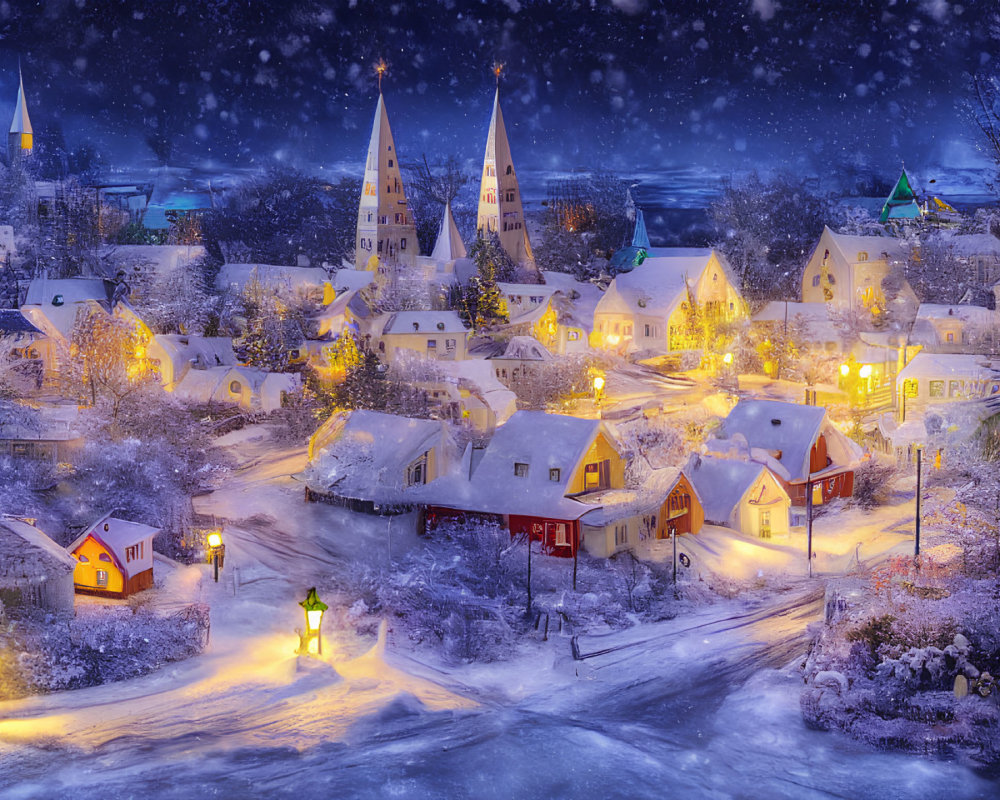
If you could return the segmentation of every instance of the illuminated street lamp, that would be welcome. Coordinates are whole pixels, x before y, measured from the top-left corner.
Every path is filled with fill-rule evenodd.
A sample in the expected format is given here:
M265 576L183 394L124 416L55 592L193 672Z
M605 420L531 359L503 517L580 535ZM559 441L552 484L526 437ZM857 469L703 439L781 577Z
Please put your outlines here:
M225 546L222 540L221 531L211 531L207 537L207 560L213 564L214 576L214 581L218 583L219 577L219 571L224 566Z
M595 402L599 402L602 399L605 386L605 379L603 375L599 374L595 374L593 377L592 382L593 391Z
M732 365L734 360L733 352L726 352L723 357L723 363L728 367Z
M869 378L872 374L873 369L871 364L865 364L861 366L859 372L859 376L863 379Z
M322 602L318 597L316 587L309 589L306 599L298 604L305 610L306 625L304 633L300 633L300 641L299 654L322 654L321 624L324 612L328 609L328 605Z
M841 376L846 377L850 374L850 366L845 363L840 365L840 372Z

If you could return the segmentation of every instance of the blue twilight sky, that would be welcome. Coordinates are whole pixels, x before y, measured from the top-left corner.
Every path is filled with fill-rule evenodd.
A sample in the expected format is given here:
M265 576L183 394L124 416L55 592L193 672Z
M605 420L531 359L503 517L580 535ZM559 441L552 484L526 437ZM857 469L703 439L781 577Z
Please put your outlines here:
M279 158L308 168L362 161L376 96L372 65L383 56L391 67L384 88L394 134L403 157L480 159L492 95L491 63L497 58L507 64L501 96L520 169L561 170L599 166L632 171L701 167L713 170L782 167L817 173L839 167L894 172L901 161L916 165L968 166L977 160L974 135L960 108L970 71L1000 69L1000 13L996 0L691 0L671 3L652 0L444 0L343 2L218 0L40 0L36 3L0 1L0 66L6 67L0 106L13 109L17 61L21 57L32 118L38 133L65 140L72 149L87 141L115 164L210 162L248 167Z

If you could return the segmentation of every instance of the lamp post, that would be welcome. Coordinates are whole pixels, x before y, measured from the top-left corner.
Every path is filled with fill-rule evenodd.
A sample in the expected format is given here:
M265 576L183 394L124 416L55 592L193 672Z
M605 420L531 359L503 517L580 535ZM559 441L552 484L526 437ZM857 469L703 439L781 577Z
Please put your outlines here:
M916 453L917 459L915 513L915 531L914 556L917 564L919 567L920 541L921 515L921 479L922 457L922 446L918 445L916 449Z
M592 385L595 404L599 404L602 400L605 386L605 377L599 373L593 376L592 381Z
M807 538L807 555L808 577L812 578L813 574L812 559L812 528L813 506L813 486L810 472L807 477L806 488Z
M213 564L214 577L214 581L218 583L219 577L219 572L224 564L225 546L222 540L221 531L211 531L207 537L207 553L209 562Z
M328 605L322 602L318 597L316 587L309 589L305 600L298 604L304 608L306 623L305 632L300 634L300 646L298 652L303 655L309 655L313 653L312 643L316 643L315 654L322 654L321 624L324 612L328 609Z

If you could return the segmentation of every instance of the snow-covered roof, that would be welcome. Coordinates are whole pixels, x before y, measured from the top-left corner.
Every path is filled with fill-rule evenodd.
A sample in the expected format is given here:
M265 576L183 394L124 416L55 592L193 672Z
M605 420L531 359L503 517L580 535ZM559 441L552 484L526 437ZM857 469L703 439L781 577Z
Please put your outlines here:
M697 250L692 255L676 256L650 256L640 265L631 271L617 275L605 295L599 302L595 311L634 313L667 318L686 295L688 285L692 290L705 269L712 254L712 250Z
M952 305L927 303L921 303L917 311L916 322L938 320L958 319L968 323L985 325L994 324L999 321L997 312L980 306L956 304Z
M726 525L735 507L766 468L760 463L733 458L718 458L708 455L700 455L692 458L685 470L702 501L706 521Z
M462 240L450 208L450 201L445 206L444 214L435 245L431 254L431 258L437 261L447 262L466 257L468 253Z
M337 270L329 282L338 294L348 291L358 291L368 286L374 282L375 278L375 273L368 270L360 270L351 268Z
M189 369L177 384L174 391L177 396L197 403L207 403L211 401L216 391L230 373L230 367L211 367L207 369Z
M111 302L117 286L113 281L97 278L48 279L40 276L31 281L21 310L33 323L47 333L53 332L66 339L71 337L81 305L96 303L107 311L111 311Z
M504 424L516 411L516 395L499 381L489 360L476 358L454 361L440 361L435 365L442 373L459 381L460 386L464 380L473 388L475 392L489 407L495 416L497 424Z
M865 252L870 260L882 258L884 253L888 260L904 260L907 256L907 250L902 240L888 236L869 236L845 234L840 234L827 227L826 230L846 261L853 263L857 261L858 253Z
M675 467L668 467L654 470L649 474L641 487L633 489L610 490L581 497L580 500L591 505L600 506L586 513L581 520L585 524L597 527L603 527L631 516L648 512L657 512L686 471ZM698 503L703 502L696 487L692 484Z
M188 363L205 367L230 366L236 365L237 361L230 337L209 337L181 334L156 334L153 338L164 350L176 366Z
M752 448L768 451L778 461L793 481L806 479L809 473L811 449L821 432L826 434L828 454L835 465L846 465L857 461L861 454L860 448L828 423L826 409L818 406L803 405L770 400L740 400L722 424L722 429L728 438L740 433Z
M39 329L29 321L19 309L0 309L0 335L19 333L25 333L38 334L42 333Z
M71 572L75 567L76 561L67 550L60 546L36 526L18 518L6 516L0 516L0 537L5 532L14 537L21 543L41 552L49 559ZM5 549L0 544L0 553Z
M527 361L553 361L553 355L535 338L528 336L516 336L509 339L501 354L490 356L492 358Z
M752 317L753 322L782 323L799 319L811 341L839 341L841 336L829 313L830 305L823 302L805 302L771 301Z
M305 472L306 482L320 491L333 491L339 496L383 502L390 502L402 499L406 467L426 452L437 446L450 446L442 421L415 419L374 411L356 410L339 414L324 424L325 431L317 432L325 437ZM439 458L446 461L446 453L439 453Z
M604 431L610 443L614 441L601 421L535 411L522 410L516 413L496 431L472 477L475 493L480 503L479 510L503 513L549 516L556 518L577 518L589 508L566 497L570 481L581 460L597 436ZM527 464L527 474L523 477L515 474L515 464ZM559 469L558 481L551 479L553 469ZM566 513L574 516L562 517Z
M329 282L329 275L325 269L318 267L305 267L261 264L225 264L221 268L216 281L217 287L221 290L232 288L240 292L254 277L263 285L276 290L286 289L293 291L322 289L324 283Z
M83 544L87 537L92 535L108 548L118 561L118 565L123 568L127 561L125 553L126 548L153 537L158 533L159 529L144 524L113 517L110 513L103 516L89 527L68 546L67 550L72 553Z
M393 334L402 334L465 333L469 330L457 312L451 311L402 311L388 315L381 329L382 335Z
M54 406L42 406L29 412L29 417L17 419L0 424L0 438L27 441L47 441L64 442L76 440L82 440L83 436L78 429L79 409L77 405L58 405Z
M184 267L204 257L206 252L204 247L199 245L116 245L103 247L100 252L101 259L123 267L142 262L152 264L156 273L162 276L171 274L179 267Z
M932 379L954 377L969 380L984 380L1000 377L1000 364L995 365L987 358L981 355L930 353L923 351L916 354L913 358L897 375L897 381L926 378Z
M545 271L542 274L547 285L554 287L558 292L553 299L553 305L557 312L560 323L579 328L589 333L593 327L594 312L603 295L601 289L592 283L578 281L571 275L567 273Z
M982 256L1000 257L1000 239L991 234L959 234L948 231L942 231L935 234L930 240L932 244L950 249L954 254L967 257Z

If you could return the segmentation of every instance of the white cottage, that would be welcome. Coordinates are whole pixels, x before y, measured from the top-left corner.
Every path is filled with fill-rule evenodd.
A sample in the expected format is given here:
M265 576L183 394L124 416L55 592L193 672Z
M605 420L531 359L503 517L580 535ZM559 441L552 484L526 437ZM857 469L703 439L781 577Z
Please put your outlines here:
M736 319L744 314L743 301L724 256L715 249L657 248L638 266L615 277L595 309L591 346L627 352L644 351L663 352L701 348L701 328L694 320L698 314L719 322Z
M703 502L706 521L761 538L788 537L791 498L776 478L764 465L747 459L714 457L709 455L696 456L689 461L686 471Z

